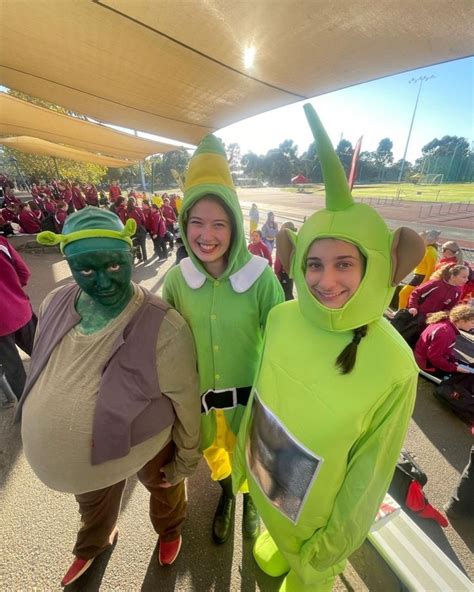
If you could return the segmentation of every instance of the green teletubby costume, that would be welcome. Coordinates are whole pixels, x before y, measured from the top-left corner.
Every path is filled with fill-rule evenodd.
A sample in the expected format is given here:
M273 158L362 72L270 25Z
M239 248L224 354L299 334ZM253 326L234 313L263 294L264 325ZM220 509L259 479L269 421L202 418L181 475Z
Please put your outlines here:
M331 590L336 575L343 571L346 559L363 542L389 485L411 414L416 392L417 368L411 352L403 340L382 316L397 284L423 256L424 247L418 235L406 227L391 233L382 218L367 205L354 203L341 165L327 135L311 105L305 105L305 111L314 135L326 186L326 208L315 213L305 222L297 235L287 230L281 231L277 239L278 256L295 281L299 299L278 306L271 311L267 324L264 350L258 376L242 423L234 461L234 489L239 488L247 477L252 498L268 530L256 542L254 554L258 564L268 575L279 576L289 572L280 590L296 592ZM315 239L334 238L353 243L366 259L365 273L357 290L341 309L328 308L315 299L305 282L305 264L308 251ZM359 340L355 365L351 373L341 374L335 363L336 358L353 339L354 329L368 325L366 336Z

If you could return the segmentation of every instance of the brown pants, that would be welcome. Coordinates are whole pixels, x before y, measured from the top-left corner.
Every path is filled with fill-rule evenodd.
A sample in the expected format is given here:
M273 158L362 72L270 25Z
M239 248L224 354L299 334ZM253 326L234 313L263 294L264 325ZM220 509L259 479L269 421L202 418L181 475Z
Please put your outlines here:
M110 546L109 537L117 523L119 515L123 492L126 484L126 479L118 483L103 489L74 496L78 503L81 516L81 525L73 552L75 556L84 559L94 558ZM159 486L163 479L160 469L174 458L174 443L170 442L151 460L137 473L139 480L150 491L150 518L154 528L163 542L175 540L180 536L181 526L185 518L187 505L184 481L167 489Z

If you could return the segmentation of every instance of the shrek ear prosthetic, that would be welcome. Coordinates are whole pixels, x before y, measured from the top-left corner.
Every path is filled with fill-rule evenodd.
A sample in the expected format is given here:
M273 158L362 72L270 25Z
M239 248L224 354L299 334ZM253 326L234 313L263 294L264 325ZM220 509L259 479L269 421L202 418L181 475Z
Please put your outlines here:
M282 229L277 237L277 253L284 267L294 279L298 293L298 301L302 314L311 322L324 329L334 331L345 331L357 328L374 321L382 316L393 295L394 288L422 259L425 249L423 241L416 232L408 228L401 228L392 233L380 215L368 205L354 202L346 178L345 172L314 109L310 104L305 104L304 109L315 140L326 189L326 207L316 212L306 220L297 235L286 229ZM364 256L366 263L364 276L356 292L341 309L331 309L326 307L315 299L305 281L306 256L313 241L323 238L333 238L354 244Z
M90 206L70 215L66 220L61 235L50 231L44 231L38 234L37 242L43 245L51 246L59 244L62 253L72 243L89 239L87 243L83 243L73 250L86 251L105 249L126 250L132 246L132 237L136 231L136 223L135 219L129 219L124 226L118 216L110 211ZM90 239L101 239L100 244ZM103 239L109 239L105 245Z

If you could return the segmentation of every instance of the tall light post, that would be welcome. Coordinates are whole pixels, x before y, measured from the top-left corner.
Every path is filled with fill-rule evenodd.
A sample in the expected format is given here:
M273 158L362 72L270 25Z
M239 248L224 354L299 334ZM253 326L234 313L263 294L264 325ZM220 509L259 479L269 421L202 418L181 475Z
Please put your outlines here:
M428 76L421 76L417 78L413 78L409 80L409 84L412 83L419 83L419 87L410 125L404 152L399 176L398 183L401 183L405 166L406 160L406 156L413 126L416 113L423 82L424 82L436 77L433 75Z

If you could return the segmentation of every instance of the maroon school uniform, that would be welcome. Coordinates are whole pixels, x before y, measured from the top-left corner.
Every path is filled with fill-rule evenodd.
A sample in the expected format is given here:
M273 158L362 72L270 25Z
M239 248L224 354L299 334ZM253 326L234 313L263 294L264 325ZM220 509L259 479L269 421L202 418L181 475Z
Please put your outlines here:
M431 280L415 289L411 294L409 300L409 308L414 308L420 313L425 316L430 313L441 311L450 311L460 299L462 292L462 286L454 286L443 280Z
M29 234L33 234L41 232L41 224L39 220L35 214L31 211L24 209L20 212L19 221L20 225L24 233Z
M62 232L62 230L63 226L68 214L65 210L59 210L55 213L54 218L54 223L56 230L58 234Z
M84 191L87 204L93 206L97 206L99 205L98 198L98 194L96 189L94 185L87 185Z
M78 186L73 186L72 189L72 199L73 205L76 211L78 211L84 208L87 204L85 198L84 198L80 189Z
M415 358L420 368L428 372L440 370L449 373L456 372L457 368L456 360L453 351L457 336L459 332L455 325L448 319L443 319L442 321L428 325L419 338L414 350Z
M258 243L249 243L248 248L249 252L253 254L261 257L266 259L269 263L270 267L271 267L273 263L271 254L268 248L263 242L259 241Z

